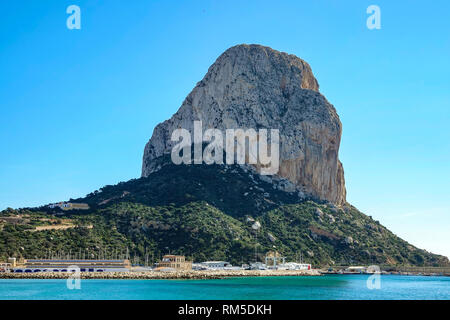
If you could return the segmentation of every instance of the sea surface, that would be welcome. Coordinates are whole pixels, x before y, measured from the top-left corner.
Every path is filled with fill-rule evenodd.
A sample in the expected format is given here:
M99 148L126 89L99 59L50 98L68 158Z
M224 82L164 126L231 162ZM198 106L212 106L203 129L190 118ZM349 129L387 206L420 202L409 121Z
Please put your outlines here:
M328 275L316 277L264 277L230 278L218 280L81 280L79 289L68 289L67 280L50 280L0 279L0 300L31 299L86 300L132 299L136 300L151 299L189 300L194 299L297 299L304 300L317 299L324 300L347 299L361 299L365 300L378 299L441 299L450 300L450 277L381 275L379 289L369 287L377 287L372 280L367 286L368 275Z

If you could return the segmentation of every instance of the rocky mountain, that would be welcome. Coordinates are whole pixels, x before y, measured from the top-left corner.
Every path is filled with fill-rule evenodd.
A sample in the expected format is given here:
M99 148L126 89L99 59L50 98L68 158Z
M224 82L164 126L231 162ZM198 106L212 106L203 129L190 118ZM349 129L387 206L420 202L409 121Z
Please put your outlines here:
M340 205L346 202L346 194L343 168L338 156L342 126L335 108L319 92L319 86L308 64L297 57L258 45L238 45L225 51L209 69L205 76L186 98L177 112L169 119L156 127L150 140L146 145L143 158L142 177L147 177L151 173L160 169L163 164L155 159L171 152L174 144L171 140L171 133L178 128L184 128L192 132L194 120L201 120L204 128L216 128L221 130L243 128L257 128L278 129L280 133L280 163L278 175L292 182L300 193Z
M186 99L172 118L158 125L145 148L141 178L101 188L80 199L69 199L72 211L49 205L25 209L8 209L0 212L0 261L10 256L33 258L56 253L60 256L77 253L79 257L104 258L132 256L135 263L154 262L168 252L185 255L194 261L225 260L237 264L263 260L266 253L274 248L293 262L301 256L315 266L359 264L433 266L449 266L449 259L415 247L398 237L378 222L347 203L343 169L338 157L342 126L335 109L318 91L318 84L306 62L294 56L257 45L240 45L231 48L221 55ZM201 120L204 128L229 129L265 128L280 130L280 169L277 175L262 175L258 165L218 164L174 164L171 160L171 134L176 127L192 130L194 120Z

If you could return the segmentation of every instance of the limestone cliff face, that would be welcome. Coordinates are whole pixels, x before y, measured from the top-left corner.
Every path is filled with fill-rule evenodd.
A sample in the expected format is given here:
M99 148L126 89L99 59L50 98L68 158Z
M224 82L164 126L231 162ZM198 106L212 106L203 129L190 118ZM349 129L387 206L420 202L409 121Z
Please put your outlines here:
M297 57L258 45L238 45L225 51L209 69L207 73L187 97L179 109L170 119L159 124L154 130L153 135L145 148L143 159L142 176L145 177L160 168L161 164L154 159L171 152L174 143L170 141L172 132L175 128L184 128L193 131L193 120L203 121L203 130L210 128L226 129L247 128L280 129L280 169L277 176L287 179L295 185L297 189L311 196L338 204L345 204L346 196L343 167L338 158L342 126L335 109L319 91L319 86L308 64Z

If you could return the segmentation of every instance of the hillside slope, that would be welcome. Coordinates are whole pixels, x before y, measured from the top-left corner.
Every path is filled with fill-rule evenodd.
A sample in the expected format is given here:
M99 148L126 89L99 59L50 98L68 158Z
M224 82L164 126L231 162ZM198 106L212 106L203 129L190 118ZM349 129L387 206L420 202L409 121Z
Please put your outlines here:
M314 265L351 264L394 264L434 266L448 264L447 258L418 249L395 235L379 223L348 204L339 207L312 199L301 201L296 193L281 190L282 181L271 181L240 166L196 165L166 165L162 169L143 178L108 186L72 202L89 203L90 209L86 211L79 210L65 212L47 207L3 211L0 216L21 216L22 222L0 224L0 256L46 257L50 252L66 255L70 253L85 257L111 257L124 256L128 247L131 256L143 263L146 254L150 262L156 261L162 254L171 253L184 254L196 261L209 260L227 260L237 264L263 259L264 253L275 248L290 260L296 260L301 255ZM30 232L30 222L38 218L45 220L49 218L63 220L70 219L76 226L70 229ZM261 226L257 231L252 227L257 221Z

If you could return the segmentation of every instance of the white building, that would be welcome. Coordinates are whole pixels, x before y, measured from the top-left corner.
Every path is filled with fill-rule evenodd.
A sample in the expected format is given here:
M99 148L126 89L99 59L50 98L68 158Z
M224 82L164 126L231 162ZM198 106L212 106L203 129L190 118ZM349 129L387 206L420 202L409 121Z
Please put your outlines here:
M21 265L17 265L12 271L16 273L29 273L50 272L54 273L59 272L65 273L66 272L75 272L78 268L80 272L127 272L131 270L131 265L129 260L84 260L62 259L26 259Z
M250 270L267 270L268 268L268 266L267 265L260 262L254 262L256 263L251 263L250 266Z
M215 270L225 269L231 267L233 266L228 262L224 261L223 261L205 261L207 262L202 262L196 265L201 265L199 266L206 268L204 269Z
M289 263L282 264L277 266L278 269L283 270L311 270L311 264L300 263L292 262L287 262Z
M362 266L351 266L346 269L343 271L350 273L366 273L367 269L366 267Z

